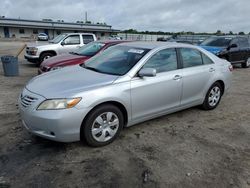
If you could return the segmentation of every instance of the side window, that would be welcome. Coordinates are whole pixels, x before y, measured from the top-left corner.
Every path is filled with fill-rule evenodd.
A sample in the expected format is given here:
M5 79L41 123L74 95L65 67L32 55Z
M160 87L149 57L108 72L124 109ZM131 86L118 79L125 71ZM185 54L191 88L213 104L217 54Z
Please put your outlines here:
M189 48L184 48L180 49L180 50L183 62L183 68L186 68L195 66L199 66L203 64L202 58L201 56L201 52L200 52L197 50Z
M238 38L240 48L241 47L248 47L249 46L248 39L246 38Z
M68 36L64 41L65 45L73 45L80 44L80 36L78 35L70 35L72 36Z
M200 54L202 54L203 64L207 65L208 64L213 64L214 62L206 55L202 53Z
M238 38L234 38L231 42L230 44L236 44L238 47L240 45L239 42Z
M152 68L156 69L157 73L165 72L178 69L177 68L177 61L176 50L174 49L164 49L166 50L162 50L153 55L146 63L143 67L144 68Z
M85 44L87 44L93 41L94 41L94 39L92 35L82 35L84 45Z

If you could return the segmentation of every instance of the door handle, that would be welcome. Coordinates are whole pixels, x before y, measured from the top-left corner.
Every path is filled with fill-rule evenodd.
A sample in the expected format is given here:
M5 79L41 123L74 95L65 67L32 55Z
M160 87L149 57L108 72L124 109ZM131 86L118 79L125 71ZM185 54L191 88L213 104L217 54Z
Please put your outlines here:
M174 80L179 80L183 77L179 75L175 75L173 79Z
M210 68L209 71L210 72L215 72L215 69L214 68Z

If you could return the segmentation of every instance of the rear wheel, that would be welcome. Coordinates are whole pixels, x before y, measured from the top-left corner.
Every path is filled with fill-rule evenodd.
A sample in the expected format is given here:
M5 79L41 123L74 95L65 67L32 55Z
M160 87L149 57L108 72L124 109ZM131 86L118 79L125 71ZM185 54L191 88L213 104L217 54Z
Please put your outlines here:
M220 83L217 82L213 84L209 89L207 93L204 101L202 105L202 108L205 110L210 110L215 109L218 105L221 99L222 93L222 87Z
M122 113L119 108L113 105L106 104L108 105L103 105L98 107L91 112L90 113L87 117L82 126L81 131L81 137L84 138L89 145L97 147L106 145L112 142L116 139L124 125L124 118Z
M245 63L243 63L241 64L242 68L249 68L250 64L250 58L248 58Z

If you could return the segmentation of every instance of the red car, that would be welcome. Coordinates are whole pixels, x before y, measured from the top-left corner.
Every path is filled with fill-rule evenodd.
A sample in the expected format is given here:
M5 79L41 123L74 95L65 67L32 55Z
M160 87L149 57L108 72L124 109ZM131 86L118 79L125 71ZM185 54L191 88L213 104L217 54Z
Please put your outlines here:
M114 40L108 40L106 41L98 41L92 42L84 46L73 52L68 53L52 57L42 62L38 70L38 74L41 74L49 71L58 69L67 66L75 65L84 63L85 61L99 53L108 48L117 44L119 44L124 42L128 42L130 41Z

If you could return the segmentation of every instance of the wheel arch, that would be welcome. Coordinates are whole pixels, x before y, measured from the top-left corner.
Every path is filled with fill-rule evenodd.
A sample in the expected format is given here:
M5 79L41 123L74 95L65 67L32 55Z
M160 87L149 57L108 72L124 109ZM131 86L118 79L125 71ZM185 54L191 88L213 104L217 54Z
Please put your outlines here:
M82 121L80 129L80 137L82 134L81 135L82 129L87 118L91 112L92 112L100 106L107 104L110 104L115 106L119 108L121 111L123 115L124 119L124 126L125 124L125 127L128 122L128 112L126 108L121 102L115 101L107 101L100 103L94 106L86 115ZM81 137L81 140L85 139Z
M52 50L47 50L42 52L41 52L39 57L41 58L42 55L46 53L50 53L54 55L57 55L56 51Z
M222 88L221 87L222 91L222 96L224 93L225 89L225 85L224 81L220 80L218 80L213 83L219 83L220 84Z

